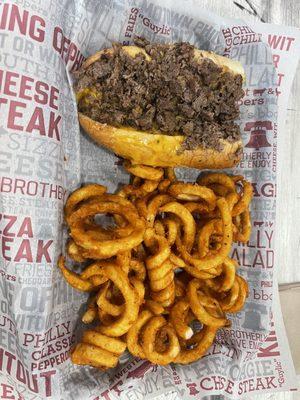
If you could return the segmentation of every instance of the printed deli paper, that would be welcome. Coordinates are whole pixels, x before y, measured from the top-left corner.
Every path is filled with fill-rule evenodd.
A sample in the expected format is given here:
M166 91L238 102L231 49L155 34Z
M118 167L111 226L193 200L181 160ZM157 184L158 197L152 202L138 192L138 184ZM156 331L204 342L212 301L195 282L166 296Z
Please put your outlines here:
M233 399L258 392L271 392L295 389L294 371L282 323L273 271L277 263L274 249L276 204L277 140L284 132L285 107L299 55L300 37L296 31L267 25L248 26L244 21L227 20L206 13L192 1L165 2L110 0L17 0L0 3L0 179L0 313L0 398L5 399L142 399L172 392L182 399L198 398L212 394L223 394ZM244 310L232 317L232 328L219 332L216 342L203 360L188 366L155 367L146 361L134 360L126 355L117 369L103 373L95 369L73 366L69 359L69 349L78 338L81 328L79 322L87 296L74 290L65 283L56 265L58 256L63 250L67 232L63 224L63 205L69 193L84 182L99 182L114 190L119 182L127 182L128 176L116 163L116 157L92 143L79 129L74 95L72 91L72 73L88 55L117 41L130 44L135 33L153 41L168 42L187 41L202 49L208 49L241 61L246 71L245 97L240 101L241 113L239 121L245 146L241 162L236 171L252 181L255 195L252 205L253 231L249 244L234 247L231 255L240 263L240 273L249 281L250 295ZM185 169L177 172L181 178L193 180L199 172Z

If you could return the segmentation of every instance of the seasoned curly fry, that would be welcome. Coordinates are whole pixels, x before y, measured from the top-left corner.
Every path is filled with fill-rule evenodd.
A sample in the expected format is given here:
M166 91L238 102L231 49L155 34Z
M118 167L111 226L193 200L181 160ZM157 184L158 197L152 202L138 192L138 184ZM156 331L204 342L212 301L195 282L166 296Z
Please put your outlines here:
M236 232L234 234L234 240L237 241L245 243L250 239L251 231L251 222L250 213L247 209L240 214L236 216L233 217L233 223L236 228Z
M247 210L248 210L249 205L253 196L253 188L251 184L243 179L241 182L242 182L243 186L243 193L236 205L233 207L232 216L236 216L242 213Z
M189 327L187 323L185 322L187 314L190 308L190 305L188 301L183 300L179 300L172 308L170 314L170 321L173 326L177 332L178 336L184 339L189 339L191 338L193 334L193 330Z
M73 287L78 290L83 291L91 291L93 288L93 284L90 282L81 278L80 275L77 274L67 269L65 265L65 261L63 256L60 256L58 261L58 265L66 281Z
M153 316L147 323L143 331L142 336L142 346L144 353L149 360L155 364L164 365L171 363L180 352L180 347L178 339L173 327L167 324L167 321L163 317L159 316ZM169 342L166 350L161 353L156 350L155 345L155 340L156 336L161 329L168 337Z
M86 201L89 199L102 195L106 192L106 187L96 184L90 184L92 185L87 185L74 191L69 197L66 203L65 208L65 218L68 223L69 217L73 212L74 212L76 208L81 202Z
M97 309L96 300L96 296L93 296L90 300L87 309L82 318L82 322L86 324L92 323L95 319L97 316Z
M205 201L207 204L209 209L212 210L216 207L216 197L213 191L205 186L201 186L197 184L193 184L180 182L175 182L168 188L168 192L174 197L179 200L192 201Z
M150 166L140 165L134 165L127 161L124 162L124 167L127 171L133 175L141 178L150 180L159 181L163 176L164 172L162 168L148 167Z

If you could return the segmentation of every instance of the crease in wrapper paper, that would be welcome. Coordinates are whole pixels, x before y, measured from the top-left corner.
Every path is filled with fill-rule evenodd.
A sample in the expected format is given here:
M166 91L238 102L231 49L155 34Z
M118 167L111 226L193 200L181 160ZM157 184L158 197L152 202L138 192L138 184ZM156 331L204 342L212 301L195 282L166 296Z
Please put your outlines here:
M20 1L2 4L0 10L1 85L0 96L1 115L0 130L1 238L0 379L3 398L36 399L143 399L174 391L184 399L220 394L233 398L265 391L289 390L294 388L292 365L290 361L282 330L273 329L271 315L273 309L275 321L280 310L271 300L277 289L273 279L276 199L275 194L277 151L278 75L273 66L271 49L260 39L259 29L252 30L242 21L226 20L205 12L193 2L110 1L48 0L38 7L30 0L23 9ZM76 69L85 57L102 48L111 46L112 40L131 44L134 32L156 42L188 41L198 47L240 60L246 70L247 80L239 122L245 147L242 160L235 172L240 172L253 183L255 195L252 205L253 232L249 244L233 247L232 256L240 262L239 273L249 281L250 295L244 310L231 318L233 327L219 332L216 342L202 360L189 366L155 367L146 361L133 360L127 353L118 368L103 373L93 368L73 366L68 358L68 350L78 338L83 327L79 323L87 296L76 291L65 283L56 265L57 258L64 246L67 236L63 221L63 205L69 192L86 182L100 182L114 192L118 183L128 182L128 175L116 164L117 158L94 143L79 131L73 92L71 71ZM180 179L194 180L200 172L181 168L178 172ZM290 69L295 69L299 35L291 45ZM287 97L291 82L282 80L280 91Z

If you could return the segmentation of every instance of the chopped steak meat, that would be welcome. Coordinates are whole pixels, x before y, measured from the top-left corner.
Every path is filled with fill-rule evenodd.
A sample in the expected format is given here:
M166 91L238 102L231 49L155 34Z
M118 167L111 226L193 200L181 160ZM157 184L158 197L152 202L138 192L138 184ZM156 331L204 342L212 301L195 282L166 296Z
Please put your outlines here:
M75 87L77 92L88 88L87 95L78 103L79 110L94 120L116 126L126 125L142 131L148 131L154 133L159 131L169 135L181 134L186 137L182 147L188 150L200 145L207 148L221 149L220 142L222 138L233 142L240 139L240 131L238 125L233 121L238 117L239 113L237 102L243 95L241 76L224 71L209 58L204 58L199 61L194 60L194 47L187 43L177 43L171 46L162 44L151 44L143 39L137 37L136 44L144 49L151 58L148 62L143 54L138 54L133 58L123 51L121 44L114 44L112 54L103 53L98 60L86 68L82 68L75 73L77 80Z

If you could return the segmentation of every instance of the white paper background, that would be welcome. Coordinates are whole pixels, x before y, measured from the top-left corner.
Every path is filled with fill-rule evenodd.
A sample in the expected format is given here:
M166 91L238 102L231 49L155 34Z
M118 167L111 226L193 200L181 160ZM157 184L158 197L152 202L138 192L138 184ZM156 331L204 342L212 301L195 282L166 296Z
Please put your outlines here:
M274 301L275 329L271 325L272 297L277 290L273 275L273 257L275 234L275 196L274 187L276 179L275 145L284 133L283 123L288 95L299 54L299 35L289 28L288 35L294 38L287 52L282 48L279 66L287 78L282 80L278 109L276 91L277 73L274 69L270 49L241 21L224 20L203 10L193 2L175 2L73 1L46 1L41 3L20 0L1 4L0 12L0 92L1 110L0 149L0 202L2 241L0 264L1 274L0 354L0 368L3 398L18 398L87 399L110 398L141 399L176 390L181 398L219 394L237 396L256 392L294 389L294 373L281 322L279 305ZM238 59L243 63L247 77L246 103L241 108L240 124L245 145L249 143L251 132L244 129L246 123L271 121L272 128L265 133L269 147L257 149L245 146L243 173L256 187L252 211L254 226L249 246L237 247L233 255L241 264L240 273L249 279L250 295L245 311L232 318L233 330L220 336L207 357L191 366L181 367L154 368L144 362L134 362L104 374L92 369L75 367L68 361L64 362L68 349L80 332L77 325L86 296L66 286L56 266L56 261L65 241L66 233L62 236L62 207L67 194L84 182L102 182L113 191L119 182L125 182L129 178L116 163L117 159L79 132L70 74L66 75L78 61L99 49L111 45L111 41L127 41L134 20L134 32L155 41L186 40L200 48L212 50ZM57 111L49 101L23 99L20 93L22 75L31 78L33 86L39 83L48 95L52 86L59 91ZM185 169L178 171L180 177L193 180L199 172ZM268 25L257 25L254 32L276 33L278 29ZM13 23L13 15L20 15L21 24ZM9 87L8 83L11 79L17 83ZM12 72L17 75L7 75L4 71ZM27 95L36 94L33 88ZM253 341L255 333L261 334ZM32 129L33 122L39 126ZM253 92L262 88L262 93Z

